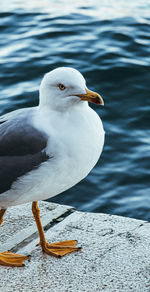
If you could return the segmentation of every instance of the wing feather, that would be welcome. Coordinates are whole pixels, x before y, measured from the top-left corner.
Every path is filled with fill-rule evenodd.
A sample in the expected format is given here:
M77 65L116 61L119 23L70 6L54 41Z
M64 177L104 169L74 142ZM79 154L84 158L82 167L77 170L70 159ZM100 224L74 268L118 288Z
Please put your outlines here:
M27 109L23 111L21 110L14 112L14 115L11 113L0 118L0 124L0 194L10 189L14 181L19 177L38 167L42 163L48 160L49 158L45 151L48 139L45 133L43 133L34 127L31 122L32 113L32 109Z

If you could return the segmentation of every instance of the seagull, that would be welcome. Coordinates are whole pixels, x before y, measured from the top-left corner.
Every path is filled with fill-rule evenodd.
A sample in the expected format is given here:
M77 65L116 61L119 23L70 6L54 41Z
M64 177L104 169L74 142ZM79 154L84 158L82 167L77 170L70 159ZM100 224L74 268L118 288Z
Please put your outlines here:
M40 240L39 244L44 252L49 255L57 257L61 257L74 251L82 250L77 245L77 240L71 240L53 243L48 243L46 239L40 217L40 211L38 205L38 200L45 200L59 194L70 188L86 177L95 165L100 157L103 147L105 134L101 120L97 114L88 104L88 101L98 105L104 105L102 97L97 93L92 91L87 88L85 79L79 71L70 67L59 67L45 74L40 86L39 95L39 105L34 107L19 109L1 116L0 119L0 225L2 224L5 212L8 207L26 203L32 201L32 210L36 223ZM5 251L0 254L0 264L6 266L24 266L24 261L29 257L22 255L13 253L9 251Z

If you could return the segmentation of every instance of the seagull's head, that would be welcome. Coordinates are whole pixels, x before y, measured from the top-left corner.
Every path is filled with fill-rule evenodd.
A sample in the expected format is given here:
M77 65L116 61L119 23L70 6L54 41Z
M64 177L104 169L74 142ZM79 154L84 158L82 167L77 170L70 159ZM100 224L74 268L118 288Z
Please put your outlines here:
M46 74L43 79L40 86L40 106L50 107L50 109L58 111L66 111L68 108L76 106L84 106L88 101L100 105L104 105L102 97L97 93L90 90L86 87L86 82L84 78L81 73L77 70L73 68L67 67L60 67Z

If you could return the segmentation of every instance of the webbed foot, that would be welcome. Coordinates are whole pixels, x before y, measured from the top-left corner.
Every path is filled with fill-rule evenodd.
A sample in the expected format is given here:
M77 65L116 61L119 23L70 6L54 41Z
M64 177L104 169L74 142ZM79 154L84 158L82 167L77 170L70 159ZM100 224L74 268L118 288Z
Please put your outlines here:
M42 246L42 250L46 253L52 256L59 258L73 252L77 251L81 251L81 247L78 247L76 246L77 242L76 240L67 240L69 241L65 241L53 243L49 243L46 241Z
M29 259L29 256L25 256L18 254L17 254L7 251L0 253L0 265L7 266L16 267L20 267L24 266L24 260Z

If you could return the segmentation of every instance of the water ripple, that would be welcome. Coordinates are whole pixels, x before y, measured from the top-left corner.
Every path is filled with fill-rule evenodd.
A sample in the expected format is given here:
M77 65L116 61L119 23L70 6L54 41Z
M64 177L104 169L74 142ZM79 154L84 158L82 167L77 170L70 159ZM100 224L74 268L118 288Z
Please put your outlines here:
M101 93L105 101L105 108L101 109L92 105L102 118L106 133L105 147L101 158L97 165L85 180L70 190L52 200L73 205L79 209L86 211L103 212L150 220L149 208L150 204L150 161L149 157L150 139L150 100L149 96L150 64L149 48L150 44L150 19L148 11L149 1L112 1L113 5L108 5L107 1L102 1L100 6L98 1L89 0L82 6L79 0L66 6L66 1L51 1L51 6L49 0L39 1L36 7L34 1L12 1L8 0L1 3L0 21L1 41L1 49L0 60L1 64L0 81L0 114L25 106L30 106L38 104L38 88L44 73L58 66L72 66L80 70L84 75L87 81L88 87Z

